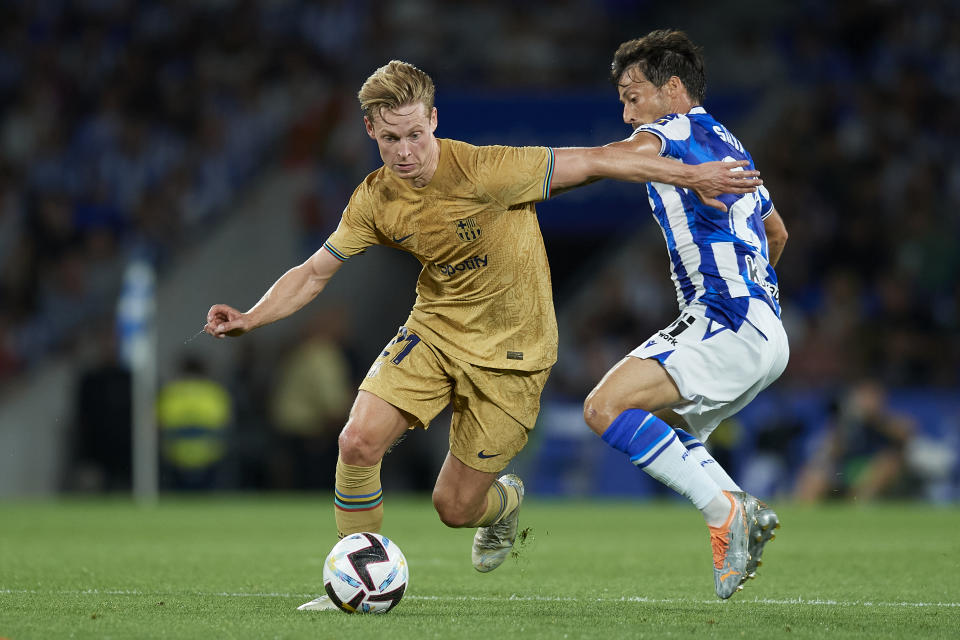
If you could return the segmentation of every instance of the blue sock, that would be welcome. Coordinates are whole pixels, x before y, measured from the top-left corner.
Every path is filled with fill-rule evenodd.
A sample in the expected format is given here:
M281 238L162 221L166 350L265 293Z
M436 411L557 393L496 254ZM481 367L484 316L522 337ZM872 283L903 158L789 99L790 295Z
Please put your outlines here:
M688 498L702 512L723 496L720 488L682 444L674 430L664 422L649 412L639 409L627 409L616 418L602 435L602 439L614 448L628 455L631 462L651 476Z
M614 448L628 455L632 463L641 468L645 467L663 451L669 444L677 439L673 429L654 415L642 409L627 409L616 418L602 435L602 439Z

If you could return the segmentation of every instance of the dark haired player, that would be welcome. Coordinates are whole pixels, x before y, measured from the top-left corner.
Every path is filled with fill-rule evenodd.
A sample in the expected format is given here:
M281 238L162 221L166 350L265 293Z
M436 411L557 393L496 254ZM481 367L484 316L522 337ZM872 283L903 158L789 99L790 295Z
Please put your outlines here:
M716 594L723 599L732 596L755 572L764 546L780 523L774 512L738 486L704 448L703 443L721 421L739 411L782 373L789 357L788 341L781 321L775 266L788 236L764 186L751 193L719 196L727 211L706 205L688 190L658 182L648 182L647 193L653 214L663 231L680 310L679 317L628 354L606 374L585 400L584 420L607 444L627 454L634 465L691 500L707 520L713 551ZM683 32L660 30L620 45L612 63L612 78L623 104L623 120L636 130L622 145L628 149L697 164L717 160L747 160L753 169L752 158L737 138L703 109L705 81L702 53Z

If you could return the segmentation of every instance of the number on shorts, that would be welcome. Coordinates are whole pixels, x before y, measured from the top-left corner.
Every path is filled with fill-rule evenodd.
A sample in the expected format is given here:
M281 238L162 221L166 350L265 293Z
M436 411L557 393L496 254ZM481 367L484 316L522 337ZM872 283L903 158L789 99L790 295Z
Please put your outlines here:
M420 337L414 334L407 334L406 337L397 342L408 342L403 348L391 361L394 365L399 365L401 362L420 341Z
M694 324L695 318L688 315L675 321L668 332L671 337L676 338L685 330Z

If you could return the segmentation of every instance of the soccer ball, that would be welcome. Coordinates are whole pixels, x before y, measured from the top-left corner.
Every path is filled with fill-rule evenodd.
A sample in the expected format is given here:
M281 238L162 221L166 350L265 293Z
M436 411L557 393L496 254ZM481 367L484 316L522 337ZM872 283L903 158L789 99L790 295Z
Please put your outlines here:
M386 613L399 603L408 584L409 578L408 566L405 557L397 545L387 538L375 533L362 532L345 537L334 546L324 562L323 579L326 593L339 608L349 613Z

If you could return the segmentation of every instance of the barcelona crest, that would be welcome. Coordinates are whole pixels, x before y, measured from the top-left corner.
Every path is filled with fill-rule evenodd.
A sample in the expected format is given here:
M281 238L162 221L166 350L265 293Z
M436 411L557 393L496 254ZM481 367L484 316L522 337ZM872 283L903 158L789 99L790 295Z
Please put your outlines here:
M465 242L470 242L478 239L481 235L481 228L473 217L460 220L455 223L456 232L459 238Z

